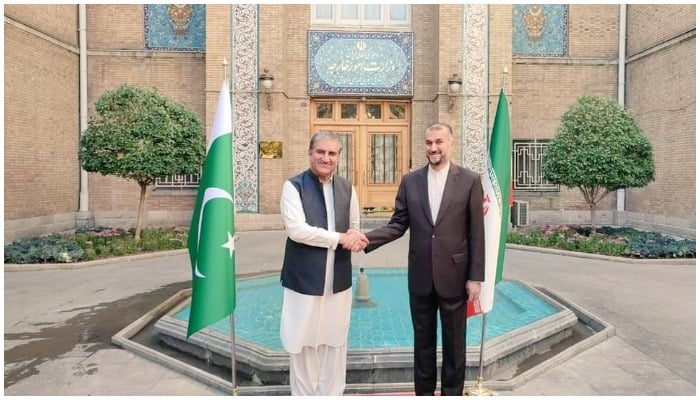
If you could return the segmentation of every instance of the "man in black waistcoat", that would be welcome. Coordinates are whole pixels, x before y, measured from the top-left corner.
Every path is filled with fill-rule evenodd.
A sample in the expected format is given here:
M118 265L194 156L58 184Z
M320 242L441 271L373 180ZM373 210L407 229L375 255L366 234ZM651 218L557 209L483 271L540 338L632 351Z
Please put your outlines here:
M310 168L284 182L280 206L281 213L288 236L281 275L284 294L280 328L280 334L283 346L290 355L290 384L292 395L319 395L342 396L345 386L347 341L352 301L351 280L351 250L358 251L364 249L368 241L360 231L360 214L357 194L349 181L334 174L341 150L341 141L335 133L321 131L312 136L309 147Z
M433 395L436 389L437 374L436 357L436 335L438 310L441 319L443 349L442 356L441 395L460 396L464 388L466 339L465 334L465 302L480 297L480 282L484 280L485 247L483 213L483 191L480 176L475 172L450 163L450 152L453 136L451 126L437 122L425 130L425 146L428 165L406 175L401 180L395 202L395 210L387 226L365 233L370 242L364 251L369 252L400 237L409 229L408 278L409 298L414 334L414 382L416 395Z

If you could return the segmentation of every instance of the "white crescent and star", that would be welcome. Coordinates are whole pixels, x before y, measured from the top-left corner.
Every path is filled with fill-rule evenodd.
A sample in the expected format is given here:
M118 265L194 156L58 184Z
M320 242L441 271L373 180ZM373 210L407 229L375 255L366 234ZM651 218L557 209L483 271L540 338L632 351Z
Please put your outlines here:
M212 200L220 198L227 199L233 204L233 199L230 193L222 189L215 187L210 187L205 190L200 211L197 238L197 253L199 253L199 241L201 232L203 212L207 203ZM235 237L229 232L227 232L228 238L226 242L220 247L229 248L230 257L232 257L235 250ZM206 276L199 271L198 259L195 263L195 269L194 273L197 278L206 278Z
M228 232L227 231L228 238L227 242L222 245L221 247L229 249L230 257L233 257L233 254L235 250L235 237L233 236Z

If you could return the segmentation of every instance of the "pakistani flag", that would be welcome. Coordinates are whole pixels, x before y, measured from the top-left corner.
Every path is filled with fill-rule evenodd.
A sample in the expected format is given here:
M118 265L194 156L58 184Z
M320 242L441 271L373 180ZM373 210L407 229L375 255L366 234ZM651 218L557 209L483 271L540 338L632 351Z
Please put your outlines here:
M192 298L187 337L231 314L235 307L235 270L233 176L232 131L231 108L228 86L225 81L222 86L207 149L189 233L188 246L192 269Z
M502 280L504 254L508 223L511 182L511 152L510 123L507 99L502 89L501 90L494 122L492 134L489 146L489 156L487 160L487 176L483 179L484 191L484 218L485 240L485 280L482 285L480 299L481 312L485 313L490 311L493 307L495 291L495 285Z

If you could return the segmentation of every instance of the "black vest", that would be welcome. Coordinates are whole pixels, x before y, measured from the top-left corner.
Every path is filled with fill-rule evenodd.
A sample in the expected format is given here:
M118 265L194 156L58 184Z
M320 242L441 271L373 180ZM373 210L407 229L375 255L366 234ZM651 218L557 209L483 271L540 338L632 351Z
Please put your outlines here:
M328 248L310 246L287 239L284 260L281 275L281 285L302 294L313 295L323 295L325 278L325 273ZM307 224L317 227L328 229L327 216L322 185L318 178L311 171L307 170L289 180L299 192ZM352 194L351 184L344 178L335 176L332 181L334 197L335 227L337 232L345 232L349 229L350 205ZM344 249L339 245L335 251L333 292L337 293L350 288L352 271L351 252Z

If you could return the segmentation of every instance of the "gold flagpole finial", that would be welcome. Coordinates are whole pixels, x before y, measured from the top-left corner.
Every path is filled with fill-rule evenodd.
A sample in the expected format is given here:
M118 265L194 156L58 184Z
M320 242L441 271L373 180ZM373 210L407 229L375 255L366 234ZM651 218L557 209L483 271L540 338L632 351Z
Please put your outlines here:
M502 89L506 88L505 87L506 78L509 72L508 73L508 69L507 65L505 65L503 70L502 85Z

